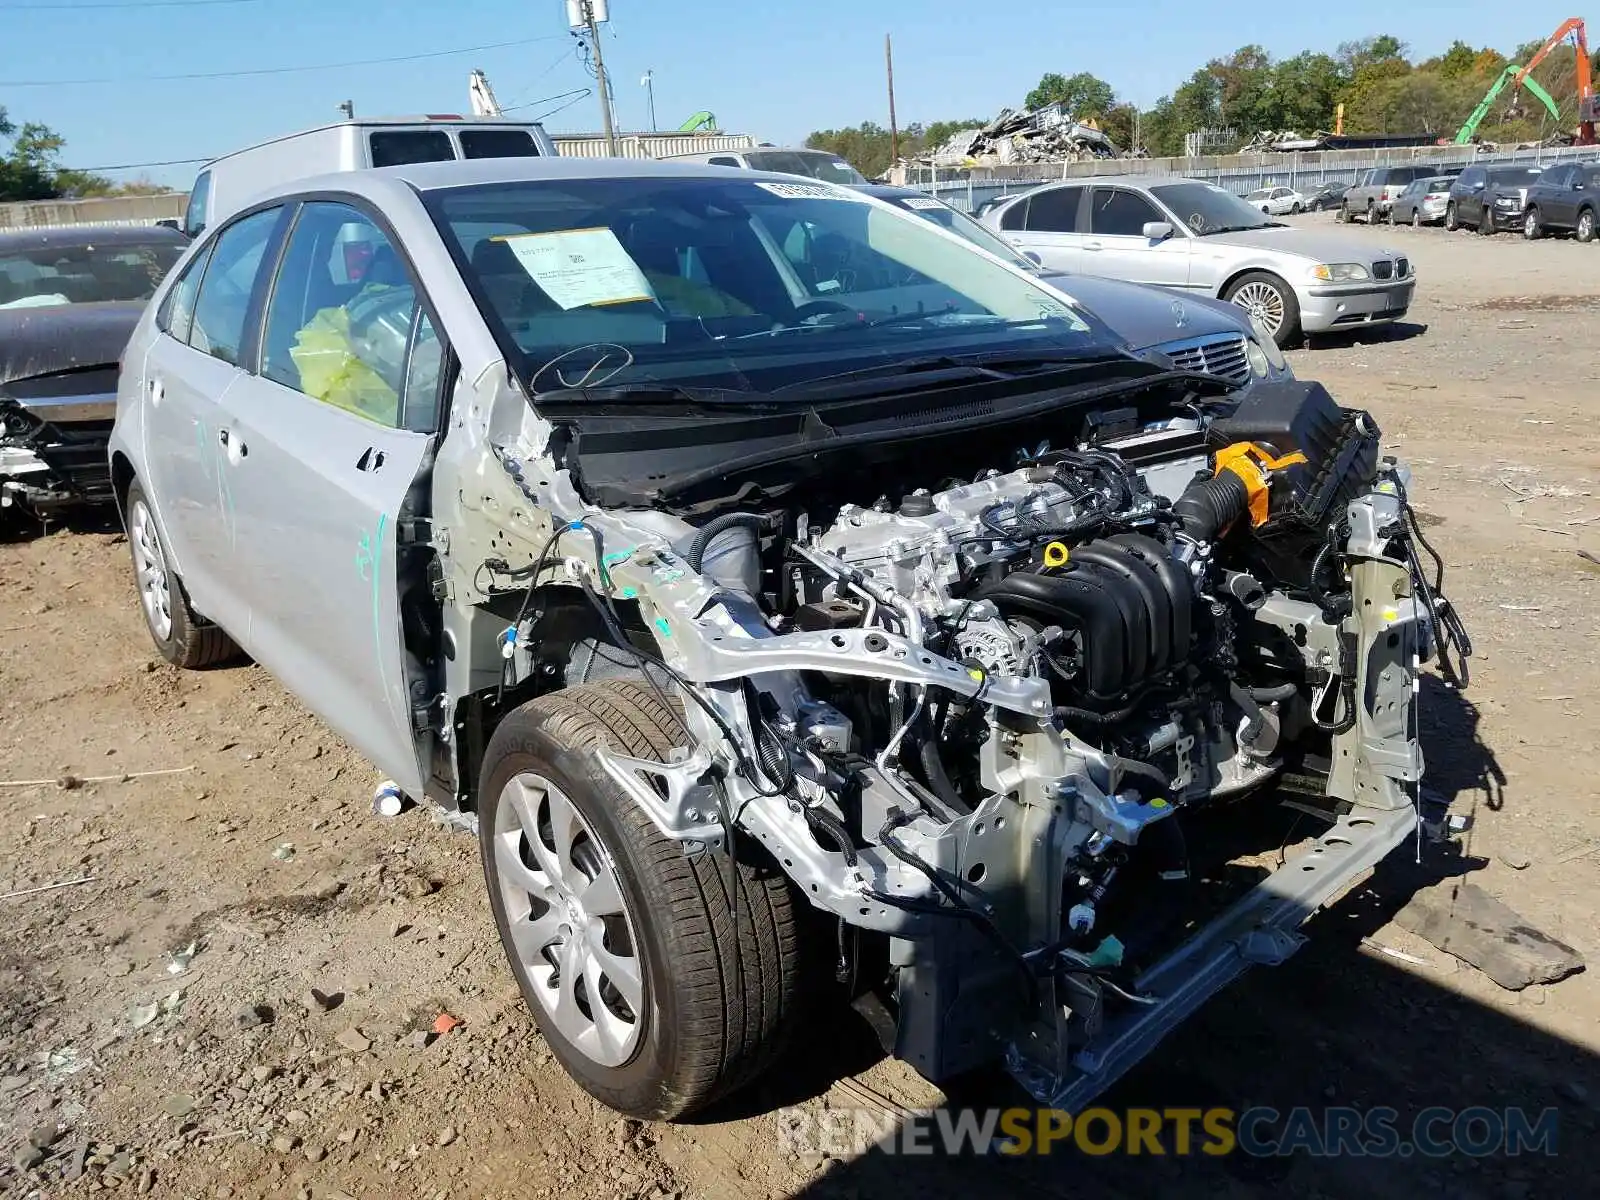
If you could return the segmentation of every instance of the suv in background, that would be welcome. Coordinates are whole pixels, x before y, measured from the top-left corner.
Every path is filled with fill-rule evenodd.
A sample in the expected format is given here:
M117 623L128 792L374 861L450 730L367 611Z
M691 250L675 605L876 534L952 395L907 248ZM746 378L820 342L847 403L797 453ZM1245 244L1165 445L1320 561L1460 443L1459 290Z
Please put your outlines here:
M1593 241L1596 235L1597 209L1600 205L1600 163L1566 163L1546 168L1535 183L1528 187L1524 197L1523 236L1531 240L1550 232L1571 232L1582 242Z
M1498 229L1516 227L1522 224L1527 190L1540 181L1543 168L1506 166L1494 167L1468 166L1451 187L1446 206L1444 228L1450 232L1469 225L1482 234L1494 234Z
M1353 187L1344 194L1338 213L1338 221L1349 222L1357 215L1363 216L1369 224L1374 224L1387 215L1389 208L1407 185L1417 179L1440 174L1441 168L1435 164L1375 167L1362 172Z
M864 176L840 156L831 152L807 148L790 149L773 147L760 147L752 149L715 151L663 156L661 162L697 163L741 169L778 172L807 177L847 186L857 186L868 182Z

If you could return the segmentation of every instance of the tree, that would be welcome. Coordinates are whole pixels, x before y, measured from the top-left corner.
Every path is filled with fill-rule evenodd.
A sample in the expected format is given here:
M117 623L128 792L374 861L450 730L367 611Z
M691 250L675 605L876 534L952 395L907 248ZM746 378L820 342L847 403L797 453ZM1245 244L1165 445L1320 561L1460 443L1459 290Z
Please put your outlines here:
M1111 85L1090 73L1082 72L1067 77L1055 72L1045 74L1034 89L1024 99L1025 108L1036 109L1059 103L1066 114L1079 118L1104 116L1115 104L1115 93Z
M64 141L45 125L30 122L18 127L9 118L6 110L0 106L0 139L9 140L9 148L0 147L0 201L52 199L59 194L55 184L56 158Z

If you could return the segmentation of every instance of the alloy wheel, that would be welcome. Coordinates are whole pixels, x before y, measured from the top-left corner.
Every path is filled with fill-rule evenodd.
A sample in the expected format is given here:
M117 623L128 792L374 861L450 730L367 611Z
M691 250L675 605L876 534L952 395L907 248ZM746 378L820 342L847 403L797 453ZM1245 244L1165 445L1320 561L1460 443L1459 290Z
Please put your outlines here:
M1285 307L1283 295L1271 284L1261 281L1253 281L1245 284L1233 294L1232 302L1242 308L1253 317L1259 319L1268 331L1276 335L1282 326L1285 316Z
M1414 209L1412 215L1411 223L1414 229L1422 227L1422 221L1419 209Z
M172 636L171 586L168 572L152 513L142 500L136 500L129 510L129 529L140 600L148 623L159 640L164 641Z
M644 1029L644 970L631 917L614 860L582 813L556 784L540 775L526 771L512 778L502 791L495 813L494 856L511 942L544 1012L572 1046L601 1067L618 1067L632 1059Z

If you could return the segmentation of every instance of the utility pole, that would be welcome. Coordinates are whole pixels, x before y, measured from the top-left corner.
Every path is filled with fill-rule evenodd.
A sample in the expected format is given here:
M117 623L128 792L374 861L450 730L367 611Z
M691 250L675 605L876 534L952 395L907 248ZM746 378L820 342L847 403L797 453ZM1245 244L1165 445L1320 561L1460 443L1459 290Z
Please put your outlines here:
M653 95L653 70L647 70L641 81L647 90L649 118L652 132L657 132L657 126Z
M604 134L609 155L615 157L618 153L612 113L610 93L604 65L599 28L596 18L593 0L580 0L591 40L595 62L597 83L601 101Z
M885 42L886 64L891 142L891 168L898 160L898 135L895 108L895 99L893 75L892 46L892 36L886 33Z

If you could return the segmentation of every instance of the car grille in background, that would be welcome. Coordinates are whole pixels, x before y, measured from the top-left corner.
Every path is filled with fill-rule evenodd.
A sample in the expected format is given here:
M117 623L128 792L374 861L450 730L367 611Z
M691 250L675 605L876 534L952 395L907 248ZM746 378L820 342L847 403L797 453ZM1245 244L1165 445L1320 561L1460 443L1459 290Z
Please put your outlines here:
M1244 338L1236 336L1227 336L1213 341L1197 344L1191 342L1157 347L1172 360L1178 369L1200 372L1216 376L1237 384L1243 384L1249 380L1251 373L1247 358Z
M1378 280L1387 280L1392 277L1394 270L1394 263L1387 260L1380 260L1372 264L1374 278Z

